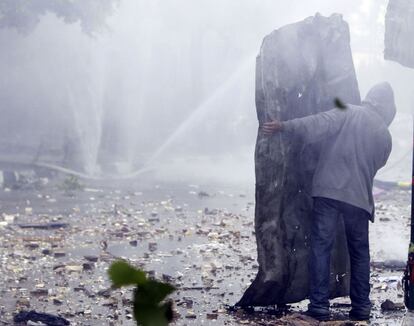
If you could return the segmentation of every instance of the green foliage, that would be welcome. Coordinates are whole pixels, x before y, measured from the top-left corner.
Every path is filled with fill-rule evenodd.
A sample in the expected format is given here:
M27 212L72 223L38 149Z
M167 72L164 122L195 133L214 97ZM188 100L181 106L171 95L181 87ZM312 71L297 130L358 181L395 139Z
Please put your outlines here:
M83 185L80 182L78 177L71 175L67 177L59 187L62 190L67 194L71 194L76 191L82 190L83 189Z
M414 243L410 243L409 248L409 253L414 253Z
M170 294L174 291L174 287L167 283L163 283L155 280L146 280L146 282L140 285L139 290L135 295L135 303L140 304L149 304L153 305L157 304L162 301Z
M163 283L156 280L148 279L143 271L137 269L123 261L117 261L112 264L108 270L108 274L114 286L117 287L135 285L133 297L133 305L134 317L138 325L145 326L166 326L173 319L172 301L164 301L168 295L174 292L175 288L171 285L167 283Z
M347 108L347 105L342 102L339 98L335 98L334 101L335 107L339 108L339 109L343 110Z
M48 13L52 13L63 20L66 23L75 23L79 22L83 31L91 35L98 30L106 26L106 19L120 0L0 0L0 28L14 28L21 32L26 33L34 29L39 22L41 17Z
M141 271L136 269L133 267L122 261L119 261L112 264L108 272L110 278L112 282L115 287L119 287L133 285L142 285L147 281L145 273Z

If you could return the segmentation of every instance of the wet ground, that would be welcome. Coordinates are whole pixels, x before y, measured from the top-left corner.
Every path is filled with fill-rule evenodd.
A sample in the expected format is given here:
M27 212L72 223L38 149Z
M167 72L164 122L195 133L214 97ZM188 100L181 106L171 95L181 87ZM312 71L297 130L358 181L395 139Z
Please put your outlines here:
M154 184L148 181L133 181L105 184L81 181L84 190L69 190L61 178L51 182L40 182L17 189L0 189L0 272L0 324L13 325L13 316L17 311L30 310L55 314L70 320L71 325L133 325L130 304L131 290L111 290L106 271L111 262L122 257L159 279L177 284L178 290L172 296L177 314L175 325L318 325L313 322L293 314L306 308L306 302L291 305L289 315L280 319L279 311L272 309L229 312L226 308L236 303L257 273L256 250L254 231L254 188L232 186L177 184ZM374 307L371 325L400 325L404 315L401 282L402 270L408 236L410 191L393 190L377 195L377 222L371 227L372 271L372 298ZM332 301L335 318L345 320L349 307L349 299L341 298ZM29 223L63 223L48 229L33 228ZM381 305L387 298L394 303L390 312L382 311ZM331 323L344 326L345 322Z

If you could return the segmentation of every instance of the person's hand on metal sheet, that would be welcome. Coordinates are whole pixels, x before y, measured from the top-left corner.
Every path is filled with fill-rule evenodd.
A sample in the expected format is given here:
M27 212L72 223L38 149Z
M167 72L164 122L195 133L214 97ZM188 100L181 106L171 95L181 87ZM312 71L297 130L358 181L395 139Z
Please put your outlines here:
M282 131L283 127L283 123L277 120L273 120L273 121L263 123L262 127L261 127L264 134L269 136L273 134L274 133Z

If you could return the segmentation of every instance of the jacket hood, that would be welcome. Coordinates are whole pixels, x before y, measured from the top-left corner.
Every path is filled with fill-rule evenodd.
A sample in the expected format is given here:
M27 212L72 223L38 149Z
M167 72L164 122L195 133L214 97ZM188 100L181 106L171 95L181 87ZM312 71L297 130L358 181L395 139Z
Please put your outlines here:
M393 90L391 86L388 82L384 82L378 84L371 88L362 104L371 108L377 112L383 119L385 123L389 126L393 120L395 116L396 112L396 108L394 98L394 94Z

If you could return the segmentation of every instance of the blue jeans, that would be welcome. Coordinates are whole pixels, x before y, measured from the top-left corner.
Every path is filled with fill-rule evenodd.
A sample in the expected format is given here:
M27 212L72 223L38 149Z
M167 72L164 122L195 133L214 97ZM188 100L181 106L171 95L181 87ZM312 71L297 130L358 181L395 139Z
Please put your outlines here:
M310 282L309 309L319 313L329 312L329 291L330 269L330 257L336 234L339 215L343 215L351 267L350 296L352 304L352 312L365 315L370 313L371 303L369 299L370 287L370 262L368 229L369 219L369 214L362 209L340 201L321 197L314 197L313 218L311 229L311 248L309 264Z

